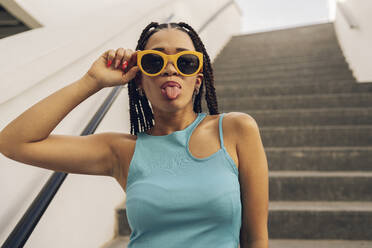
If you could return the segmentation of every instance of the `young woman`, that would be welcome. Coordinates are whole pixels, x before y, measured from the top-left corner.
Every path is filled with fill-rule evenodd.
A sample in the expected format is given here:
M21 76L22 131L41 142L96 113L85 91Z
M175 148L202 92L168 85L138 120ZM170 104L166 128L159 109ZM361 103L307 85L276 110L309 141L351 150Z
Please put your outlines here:
M155 247L222 248L233 247L250 248L268 248L268 166L257 123L249 114L237 112L219 114L214 85L213 72L208 55L202 42L192 27L183 22L160 24L152 22L142 32L135 51L122 48L107 51L96 60L82 78L47 97L28 109L4 128L0 134L0 151L11 159L42 168L70 173L111 176L117 180L126 194L127 215L131 230L129 248ZM131 133L106 132L83 136L56 135L50 134L62 119L75 107L101 88L128 84L130 112ZM206 91L206 98L209 114L202 112L201 105L203 86Z

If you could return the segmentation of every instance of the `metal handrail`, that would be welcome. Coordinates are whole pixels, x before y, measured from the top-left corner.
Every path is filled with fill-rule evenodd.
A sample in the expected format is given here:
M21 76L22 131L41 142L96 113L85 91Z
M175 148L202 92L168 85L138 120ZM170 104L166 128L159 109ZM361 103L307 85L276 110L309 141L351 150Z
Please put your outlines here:
M352 14L348 10L343 3L339 2L337 2L337 7L340 11L340 12L343 16L345 19L345 20L350 28L351 29L358 29L359 27L356 22L355 19Z

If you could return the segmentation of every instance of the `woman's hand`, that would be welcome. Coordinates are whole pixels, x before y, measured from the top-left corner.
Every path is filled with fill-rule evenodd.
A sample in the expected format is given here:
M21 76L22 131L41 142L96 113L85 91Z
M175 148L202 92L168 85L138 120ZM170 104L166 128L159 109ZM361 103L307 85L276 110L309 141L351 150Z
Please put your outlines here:
M118 48L116 51L111 49L107 51L98 58L92 65L87 74L96 81L97 85L102 88L120 85L124 85L134 78L139 69L140 68L136 65L137 57L137 53L130 49ZM110 60L113 63L109 63Z

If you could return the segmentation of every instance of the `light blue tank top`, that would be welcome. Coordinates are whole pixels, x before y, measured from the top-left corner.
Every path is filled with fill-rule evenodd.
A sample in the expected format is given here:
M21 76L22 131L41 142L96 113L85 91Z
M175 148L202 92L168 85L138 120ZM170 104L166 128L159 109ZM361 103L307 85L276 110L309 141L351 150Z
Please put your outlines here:
M189 139L193 131L207 114L198 112L197 118L186 128L164 136L153 136L142 132L138 133L133 157L129 169L126 188L126 210L129 225L132 231L130 237L128 248L238 248L241 223L241 210L240 185L238 179L238 169L223 144L222 120L224 113L219 116L219 133L221 149L206 158L197 158L192 155L188 148Z

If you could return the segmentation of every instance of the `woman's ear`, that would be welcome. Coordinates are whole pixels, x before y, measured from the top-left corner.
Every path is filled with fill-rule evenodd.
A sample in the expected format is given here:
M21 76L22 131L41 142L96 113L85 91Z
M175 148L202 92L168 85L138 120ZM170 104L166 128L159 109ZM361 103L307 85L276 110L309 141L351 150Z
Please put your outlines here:
M204 76L203 73L198 73L196 79L196 85L198 85L200 87Z

